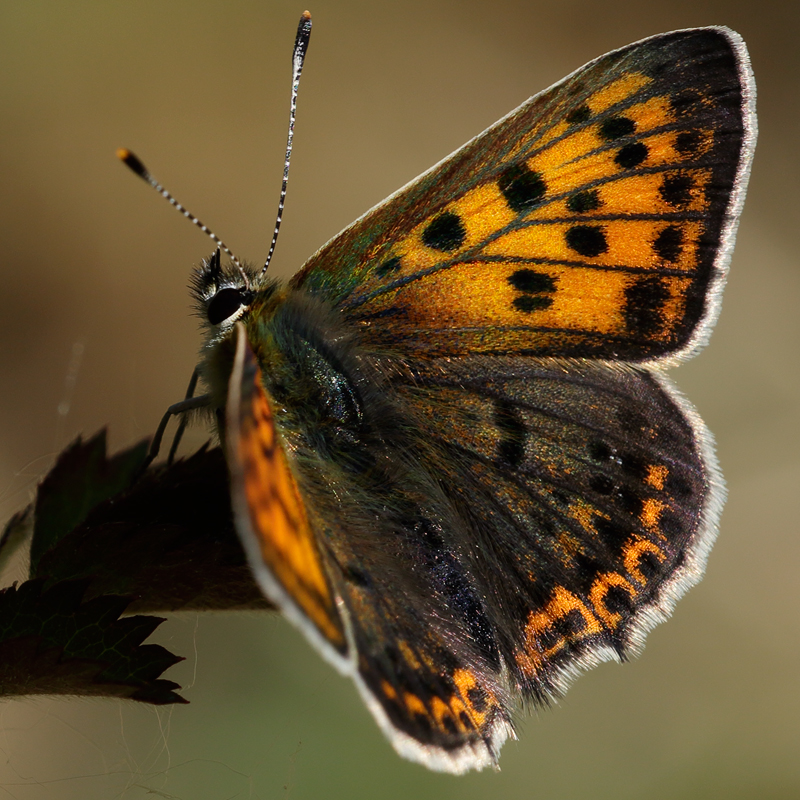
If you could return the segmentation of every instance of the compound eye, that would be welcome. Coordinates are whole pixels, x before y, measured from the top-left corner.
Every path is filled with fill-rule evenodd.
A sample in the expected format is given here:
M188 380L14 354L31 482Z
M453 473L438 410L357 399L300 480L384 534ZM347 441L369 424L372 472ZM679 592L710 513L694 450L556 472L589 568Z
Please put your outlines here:
M243 291L236 288L223 288L216 293L208 304L207 311L207 316L210 323L216 325L227 319L237 312L246 302Z

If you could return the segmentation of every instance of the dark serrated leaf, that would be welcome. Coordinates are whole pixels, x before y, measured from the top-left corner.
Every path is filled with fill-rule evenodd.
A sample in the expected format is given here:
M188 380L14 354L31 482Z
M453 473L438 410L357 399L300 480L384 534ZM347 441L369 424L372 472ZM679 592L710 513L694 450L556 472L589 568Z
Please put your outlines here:
M31 580L19 585L0 590L0 695L53 694L110 696L134 699L160 704L187 702L173 690L180 688L176 683L158 677L168 668L182 659L157 645L141 644L163 620L158 618L136 616L120 619L128 604L125 598L107 596L84 600L87 581L67 581L45 588L43 580Z
M15 552L32 531L33 521L33 505L28 505L25 509L13 515L6 525L0 538L0 570L4 569Z
M84 443L80 437L61 453L55 465L39 486L36 499L34 531L30 554L32 574L36 574L40 559L65 536L81 523L98 503L114 497L128 487L143 468L147 457L148 442L144 441L108 459L106 452L106 431L103 430Z
M97 504L74 530L64 536L37 560L32 577L46 577L52 582L81 578L90 580L89 595L115 594L134 597L130 610L162 612L184 610L270 609L254 581L232 523L227 470L220 448L202 449L186 460L148 470L129 488Z

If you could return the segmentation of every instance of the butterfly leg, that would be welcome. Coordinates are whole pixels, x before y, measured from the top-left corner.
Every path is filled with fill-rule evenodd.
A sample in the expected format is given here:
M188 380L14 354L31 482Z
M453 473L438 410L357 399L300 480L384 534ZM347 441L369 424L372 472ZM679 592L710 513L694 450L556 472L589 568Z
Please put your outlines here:
M168 466L173 463L177 450L188 423L188 418L185 414L180 417L179 425L169 451L167 460ZM193 372L185 395L184 402L193 399L199 377L199 373L196 367Z
M187 423L186 412L209 405L210 401L209 395L193 396L199 376L199 372L195 369L190 380L184 400L178 402L170 406L162 417L153 439L145 466L149 466L158 455L163 437L168 423L172 416L183 415L168 455L168 464L172 463L179 444Z

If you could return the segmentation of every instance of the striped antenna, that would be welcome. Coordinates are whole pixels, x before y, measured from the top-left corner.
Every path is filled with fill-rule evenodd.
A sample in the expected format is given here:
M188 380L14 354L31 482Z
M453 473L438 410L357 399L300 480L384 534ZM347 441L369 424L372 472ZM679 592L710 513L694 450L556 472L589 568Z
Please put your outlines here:
M268 255L260 274L263 276L267 270L274 252L282 219L286 195L290 162L293 144L294 127L296 115L297 98L299 82L311 34L311 14L306 10L299 21L292 59L292 88L290 106L290 115L287 146L285 158L282 184L275 227Z
M143 179L166 199L174 207L216 243L229 256L241 274L246 289L250 290L250 282L247 274L238 259L226 245L206 226L173 197L151 174L137 156L125 148L117 149L117 155L132 171Z

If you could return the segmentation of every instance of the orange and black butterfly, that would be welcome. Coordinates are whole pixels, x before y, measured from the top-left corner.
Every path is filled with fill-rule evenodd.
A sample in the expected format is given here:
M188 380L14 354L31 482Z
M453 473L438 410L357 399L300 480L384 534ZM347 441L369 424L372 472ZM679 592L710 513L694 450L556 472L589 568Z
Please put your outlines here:
M255 576L264 592L339 670L352 677L379 724L399 753L434 769L458 773L496 763L501 745L513 733L512 712L525 700L545 703L585 667L637 653L647 633L701 577L725 494L710 435L693 409L664 377L664 368L688 358L705 343L716 318L755 143L754 87L744 43L726 28L703 28L658 35L600 57L529 101L358 220L317 252L287 284L265 276L262 269L222 264L217 250L196 275L194 293L208 332L199 371L227 453L235 521Z

